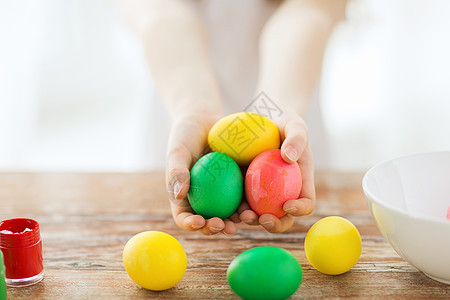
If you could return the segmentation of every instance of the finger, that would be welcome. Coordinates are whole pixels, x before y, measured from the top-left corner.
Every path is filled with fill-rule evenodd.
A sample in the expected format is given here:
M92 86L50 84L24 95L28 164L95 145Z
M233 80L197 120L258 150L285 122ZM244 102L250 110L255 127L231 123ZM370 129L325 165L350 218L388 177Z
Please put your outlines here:
M239 213L237 214L241 214L243 211L251 209L247 201L242 201L238 208L237 212Z
M205 226L198 231L205 235L211 235L216 234L222 231L225 227L224 221L221 219L217 217L213 217L215 218L208 219L206 222Z
M263 226L265 230L271 233L280 233L285 231L291 228L294 223L294 217L291 215L285 215L279 219L275 216L271 214L264 214L259 217L259 223Z
M203 227L206 223L203 217L195 215L186 197L187 193L189 189L190 181L189 167L191 156L188 149L179 144L175 146L172 142L169 146L166 169L167 169L166 183L173 217L178 227L185 230L198 230Z
M291 163L295 162L302 156L304 151L308 144L308 130L306 125L304 121L300 118L296 118L286 123L286 126L284 127L285 139L282 144L281 149L281 154L283 158L286 162Z
M232 222L236 223L240 223L241 221L240 217L239 219L239 214L238 212L234 212L229 218Z
M314 210L316 197L314 179L314 166L312 154L310 147L308 146L305 150L303 154L298 163L302 173L302 188L300 194L299 199L302 203L302 207L299 208L299 212L302 216L310 213Z
M183 212L174 216L175 223L176 223L179 228L186 230L193 231L198 230L203 227L206 223L205 219L201 216L199 215L195 215L189 212Z
M252 210L248 209L242 212L239 217L245 223L249 225L259 225L258 219L258 215Z
M314 203L312 199L308 198L301 198L299 199L286 201L283 206L283 210L288 214L295 216L302 216L307 215L313 212L314 208Z
M172 195L171 199L181 199L185 197L189 189L190 180L190 176L189 169L191 162L191 155L188 149L181 144L179 144L170 149L168 152L166 169L168 170L167 175L167 183L169 195L173 194Z
M226 219L224 220L225 226L223 230L223 233L227 235L232 235L236 233L237 232L237 228L236 224L232 221L228 219Z

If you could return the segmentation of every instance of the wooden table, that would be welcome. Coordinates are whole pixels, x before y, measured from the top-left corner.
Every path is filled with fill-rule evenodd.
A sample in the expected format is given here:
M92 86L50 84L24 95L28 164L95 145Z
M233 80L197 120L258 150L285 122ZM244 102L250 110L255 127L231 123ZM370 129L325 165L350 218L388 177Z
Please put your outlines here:
M177 229L170 215L162 171L150 173L69 174L41 173L0 173L0 219L19 217L32 217L40 223L43 241L45 277L42 282L34 286L22 288L8 288L8 298L13 299L142 299L146 298L239 299L227 285L226 272L229 263L240 253L255 246L272 245L287 249L297 257L303 268L305 278L293 298L328 297L450 297L450 286L431 280L399 257L380 234L369 213L361 187L362 174L347 174L328 172L317 172L317 205L313 215L296 219L296 223L290 231L282 234L270 234L254 227L239 225L238 233L233 236L218 235L206 236ZM124 245L131 236L146 230L157 230L166 232L176 237L185 248L188 258L188 269L182 281L172 289L161 292L152 292L139 287L129 278L124 269L121 256ZM362 236L363 248L360 260L352 270L340 276L327 276L313 269L306 259L303 247L304 238L309 227L320 218L331 215L343 216L355 224Z

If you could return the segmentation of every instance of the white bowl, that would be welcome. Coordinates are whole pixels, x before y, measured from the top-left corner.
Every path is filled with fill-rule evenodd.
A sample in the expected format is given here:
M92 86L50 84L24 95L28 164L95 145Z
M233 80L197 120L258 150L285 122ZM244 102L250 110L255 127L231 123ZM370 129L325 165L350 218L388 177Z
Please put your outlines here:
M450 152L434 152L405 156L374 166L365 174L362 185L372 215L379 229L398 254L411 264L431 278L450 285L450 220L447 220L447 215L450 205Z

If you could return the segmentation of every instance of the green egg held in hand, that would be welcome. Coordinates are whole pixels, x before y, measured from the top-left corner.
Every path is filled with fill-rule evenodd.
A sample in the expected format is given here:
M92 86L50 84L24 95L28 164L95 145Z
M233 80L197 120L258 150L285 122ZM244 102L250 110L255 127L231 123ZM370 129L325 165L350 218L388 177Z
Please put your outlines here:
M190 176L190 186L188 194L188 199L191 206L196 213L207 219L217 217L224 219L228 217L235 212L241 202L243 194L243 177L239 167L230 157L225 154L217 152L212 152L200 158L191 169Z

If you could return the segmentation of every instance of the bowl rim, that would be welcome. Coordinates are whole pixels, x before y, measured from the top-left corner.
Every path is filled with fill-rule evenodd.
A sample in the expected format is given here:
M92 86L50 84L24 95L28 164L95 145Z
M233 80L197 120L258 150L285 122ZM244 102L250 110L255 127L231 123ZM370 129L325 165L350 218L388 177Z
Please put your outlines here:
M362 185L363 191L366 195L366 198L370 198L370 201L372 201L383 207L410 218L417 219L430 222L444 224L450 226L450 221L436 217L413 214L408 213L392 205L382 201L372 193L368 187L368 178L372 172L382 166L391 163L400 159L412 157L417 156L428 156L434 154L446 154L450 155L450 150L443 150L441 151L417 152L399 156L386 160L380 162L371 167L365 174L362 181ZM369 207L370 211L372 209Z

